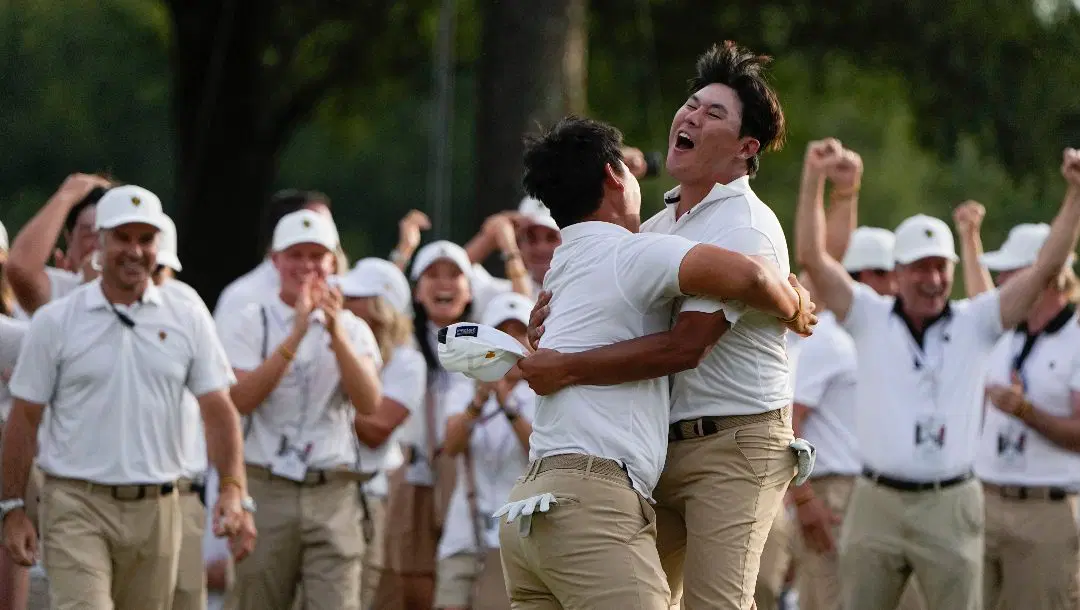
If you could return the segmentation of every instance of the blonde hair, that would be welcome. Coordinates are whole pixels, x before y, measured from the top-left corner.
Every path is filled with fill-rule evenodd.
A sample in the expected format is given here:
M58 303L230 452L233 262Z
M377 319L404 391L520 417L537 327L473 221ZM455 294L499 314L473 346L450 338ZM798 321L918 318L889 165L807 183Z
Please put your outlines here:
M334 252L335 262L334 274L346 274L349 270L349 261L347 256L340 244Z
M1075 304L1080 304L1080 279L1071 267L1066 267L1056 278L1056 283L1055 287L1066 295L1068 302Z
M384 363L389 361L395 349L410 342L412 337L413 327L411 318L394 308L385 297L374 296L368 308L369 318L368 322L377 342Z
M15 302L14 294L11 287L4 269L4 265L0 263L0 315L11 316L14 314Z

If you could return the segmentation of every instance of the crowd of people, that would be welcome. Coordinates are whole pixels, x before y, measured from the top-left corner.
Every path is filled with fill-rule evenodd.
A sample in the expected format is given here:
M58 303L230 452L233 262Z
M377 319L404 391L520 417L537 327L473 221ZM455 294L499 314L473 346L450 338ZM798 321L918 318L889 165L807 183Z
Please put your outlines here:
M182 281L176 229L154 192L101 175L72 174L11 241L0 224L0 405L2 409L0 607L37 609L43 584L52 609L431 610L777 609L796 597L802 610L1080 609L1080 319L1080 282L1071 267L1080 229L1080 151L1065 149L1061 170L1067 193L1052 224L1018 224L998 251L984 252L979 230L986 211L975 201L960 205L950 224L920 213L890 230L857 225L862 158L832 137L808 144L799 191L792 252L776 214L750 188L763 154L783 144L786 128L782 106L763 74L767 59L727 42L702 54L670 131L665 170L676 182L658 215L641 223L639 179L650 171L643 155L606 123L569 116L526 142L523 200L514 210L492 215L466 244L423 240L430 221L415 209L399 220L399 242L387 257L350 261L339 240L330 199L317 191L286 190L272 196L260 231L266 259L221 292L211 313L200 294ZM504 378L486 383L442 366L440 330L464 321L501 330L529 352ZM951 301L956 263L968 298ZM504 278L484 269L497 254Z

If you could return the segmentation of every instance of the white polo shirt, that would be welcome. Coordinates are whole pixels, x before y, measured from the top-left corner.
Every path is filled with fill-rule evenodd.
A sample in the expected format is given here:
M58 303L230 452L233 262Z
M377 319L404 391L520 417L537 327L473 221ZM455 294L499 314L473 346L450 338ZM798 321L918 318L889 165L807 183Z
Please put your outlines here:
M969 473L974 463L981 424L985 377L992 349L1002 333L998 290L991 290L971 299L952 302L942 316L926 328L921 345L914 337L894 298L881 296L865 285L855 283L852 304L843 324L855 342L858 357L857 386L858 401L856 434L863 465L878 473L911 481L938 481Z
M482 540L486 549L499 549L498 519L490 517L496 510L507 502L516 481L528 469L528 454L493 396L485 405L481 416L474 425L469 444L476 486L476 501ZM457 459L457 481L448 506L445 526L438 546L437 555L440 560L462 552L472 552L476 550L474 519L467 495L467 474L464 456ZM516 402L521 417L531 421L535 415L536 396L525 382L519 382L512 391L510 399Z
M189 478L204 477L209 466L205 432L200 408L197 398L189 391L184 390L183 400L187 403L184 410L186 417L181 429L181 441L186 449L183 453L185 470ZM177 279L169 279L160 288L167 294L175 294L179 298L187 299L192 305L206 311L206 316L211 314L199 294L189 285Z
M722 310L732 326L721 338L699 366L675 375L672 388L671 422L693 419L704 416L722 416L764 413L791 405L792 382L788 359L785 327L773 316L751 309L736 301L720 302L702 298L688 298L681 304L681 311L697 311L710 313ZM725 185L717 184L703 200L676 221L675 214L679 199L679 187L665 194L666 208L642 225L641 231L678 235L697 242L710 244L750 256L759 256L772 263L786 277L789 272L789 256L784 232L774 212L754 194L745 176Z
M861 470L861 464L857 451L857 442L855 434L856 418L857 365L856 348L853 340L839 325L831 312L826 311L821 313L813 335L800 341L794 396L794 401L811 409L804 421L800 435L818 448L814 476L839 475L857 475Z
M10 375L15 366L22 342L29 326L28 322L0 315L0 421L6 421L11 410L12 398L6 380Z
M473 297L473 307L472 318L481 319L484 311L489 302L498 295L514 291L512 281L508 279L494 277L481 265L477 263L473 267L471 282ZM532 284L532 299L537 300L541 287L534 281L530 280Z
M81 273L74 273L61 269L53 267L45 267L45 271L50 285L50 301L59 299L68 295L84 283L83 277ZM14 313L14 317L28 321L31 317L16 303Z
M106 484L166 483L185 476L185 451L181 431L191 405L182 399L185 387L197 396L229 388L235 381L207 311L150 285L139 303L114 307L135 322L132 328L125 325L103 295L100 279L74 290L69 297L50 302L35 313L23 345L9 389L15 397L46 406L39 436L40 446L38 464L48 474Z
M404 406L409 411L409 420L415 419L415 414L423 412L427 367L422 354L414 347L406 345L395 348L389 361L385 363L380 373L383 398L388 398ZM381 447L372 449L361 442L359 446L360 460L365 472L379 473L400 464L400 449L396 448L397 429ZM383 491L381 495L386 495L387 491ZM382 490L375 490L376 495ZM397 452L397 456L390 455Z
M360 461L359 444L353 426L354 409L342 387L340 371L335 355L329 346L330 338L322 311L318 310L311 314L310 326L281 380L267 398L248 417L249 433L245 440L245 463L268 467L281 448L284 437L290 447L307 449L306 466L310 471L346 467L357 472L368 472L376 468ZM248 372L256 370L292 332L295 312L275 294L244 306L236 312L218 311L218 329L229 361L235 369ZM338 319L358 356L370 356L381 368L381 357L374 337L367 324L346 309L338 313Z
M271 259L267 257L253 269L233 281L224 288L220 294L214 310L215 319L223 312L237 312L250 303L262 302L265 294L277 294L280 290L280 276Z
M681 295L678 278L681 261L696 244L681 237L656 234L634 234L619 225L602 222L582 222L562 228L562 244L557 247L543 286L553 294L540 347L572 354L670 329L672 301ZM649 499L663 467L667 445L669 402L668 378L664 377L611 386L572 386L539 399L531 440L530 459L569 453L589 454L622 462L637 490Z
M1028 335L1024 328L1007 331L994 349L986 381L987 385L1011 385L1011 372L1017 359L1024 350L1026 340L1033 340L1020 369L1026 396L1038 409L1059 417L1072 416L1072 394L1080 391L1080 329L1074 307L1069 306L1042 331L1035 335ZM1052 443L1017 419L1002 412L987 402L976 471L981 480L1000 485L1075 487L1080 479L1080 454L1066 450Z

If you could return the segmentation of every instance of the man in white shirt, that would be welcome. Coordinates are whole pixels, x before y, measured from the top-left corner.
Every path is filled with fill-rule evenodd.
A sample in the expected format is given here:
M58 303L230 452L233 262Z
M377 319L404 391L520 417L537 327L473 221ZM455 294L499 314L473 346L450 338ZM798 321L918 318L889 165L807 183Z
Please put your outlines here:
M540 399L530 444L531 468L511 494L512 503L553 495L557 502L549 511L500 527L504 569L513 606L524 608L669 608L670 593L655 546L655 515L650 502L665 459L669 399L667 379L642 373L640 381L604 386L571 386ZM812 321L806 296L785 284L779 275L747 256L669 235L636 234L641 201L637 183L621 159L621 134L607 125L570 117L527 147L525 185L530 194L546 203L561 228L563 242L556 251L544 285L553 294L540 348L574 353L669 330L674 299L689 294L738 299L793 322L800 317L804 332ZM699 353L714 341L716 335L695 337Z
M825 169L843 153L837 141L812 142L804 171L797 214L797 257L809 273L818 297L853 337L859 361L857 391L859 408L856 429L864 475L855 484L841 535L840 560L844 608L890 608L896 605L908 576L914 571L930 610L975 610L983 607L983 493L972 472L981 420L983 384L991 349L1004 330L1022 321L1046 284L1059 273L1080 232L1080 153L1066 149L1062 171L1071 186L1045 246L1034 264L1003 287L966 301L949 302L956 256L951 231L943 221L920 215L907 219L896 230L895 256L898 293L895 299L884 297L859 284L824 250L824 212L820 197Z
M46 476L41 499L41 534L53 608L115 607L121 610L169 607L174 593L182 527L176 487L184 473L184 449L177 433L184 419L182 393L185 387L197 396L209 436L207 444L223 477L221 495L215 510L217 533L229 535L238 559L250 552L255 536L242 466L240 425L227 391L232 376L207 311L157 289L149 279L156 263L158 233L163 226L161 204L155 194L134 185L110 189L98 204L96 226L101 235L102 277L39 310L32 320L10 386L16 399L4 434L2 511L5 545L18 564L32 565L37 555L37 536L23 509L23 495L41 424L39 466Z
M302 209L307 209L331 219L330 200L326 195L317 192L288 189L276 193L267 204L262 221L261 246L266 247L268 254L260 264L225 287L217 298L214 313L216 319L220 311L237 311L248 303L257 302L267 294L276 293L280 288L279 275L271 260L269 252L272 233L282 217Z
M989 399L975 469L986 494L986 571L984 575L987 607L1041 610L1080 606L1080 532L1076 525L1076 486L1080 465L1080 351L1080 327L1076 313L1080 284L1071 268L1072 256L1065 267L1046 287L1022 324L1007 331L994 350L987 378ZM1022 224L1013 229L999 251L986 253L980 262L998 275L998 285L1005 286L1034 263L1051 230L1046 224Z
M43 305L68 294L94 273L91 268L91 257L98 244L95 216L96 203L113 183L102 176L85 174L71 174L43 207L20 231L13 241L5 271L22 312L27 318ZM58 250L52 250L62 233L68 250L61 257ZM48 267L47 262L56 252L58 267Z
M617 373L616 382L673 373L666 467L657 489L658 547L672 590L672 604L682 598L684 609L711 608L750 609L753 600L762 550L797 463L788 445L794 440L790 425L791 383L784 326L771 315L742 302L693 298L680 302L671 336L680 337L670 350L657 335L653 343L635 342L593 351L561 362L558 385L604 383L607 371ZM788 249L782 227L773 211L756 196L748 183L759 167L759 155L783 140L784 120L780 104L761 73L766 60L732 43L712 48L699 59L689 98L673 118L666 169L681 185L664 196L668 207L641 226L643 232L677 235L741 253L761 262L778 275L789 275ZM697 337L721 337L711 349L695 351Z
M223 309L218 312L219 333L238 380L230 392L240 413L246 417L244 457L251 494L261 507L255 522L264 537L249 561L237 566L236 582L229 594L229 608L256 610L293 607L298 584L302 586L304 608L359 610L361 563L364 546L357 486L369 479L378 464L364 465L353 425L355 414L372 414L381 399L378 368L381 364L378 347L368 325L343 308L341 293L325 282L332 273L339 238L331 220L325 215L304 209L284 216L276 225L271 246L271 260L279 275L280 288L234 310Z

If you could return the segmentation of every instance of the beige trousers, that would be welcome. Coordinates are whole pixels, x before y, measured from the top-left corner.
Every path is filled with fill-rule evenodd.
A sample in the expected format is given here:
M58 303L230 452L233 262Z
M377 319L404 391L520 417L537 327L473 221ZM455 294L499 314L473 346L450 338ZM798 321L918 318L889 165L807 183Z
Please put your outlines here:
M179 501L183 520L181 545L176 588L173 601L173 610L206 610L207 600L206 568L203 559L203 538L206 520L206 513L197 493L181 494Z

